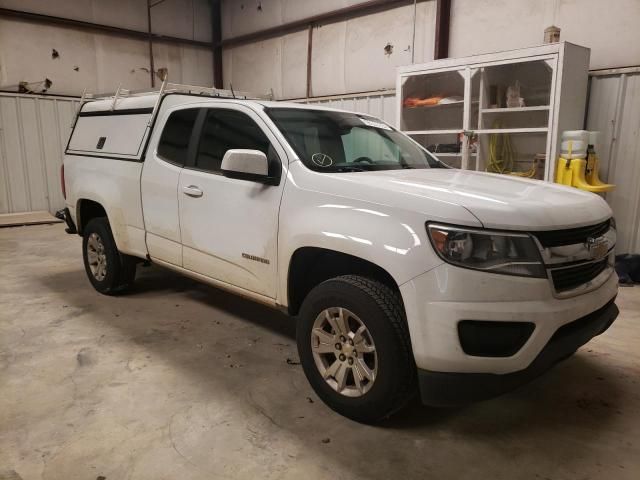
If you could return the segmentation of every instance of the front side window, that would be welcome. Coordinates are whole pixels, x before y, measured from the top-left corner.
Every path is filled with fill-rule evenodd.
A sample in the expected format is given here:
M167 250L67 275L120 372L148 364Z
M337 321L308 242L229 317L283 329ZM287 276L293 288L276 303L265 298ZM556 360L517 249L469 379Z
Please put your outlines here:
M220 172L222 160L228 149L246 149L259 150L269 156L271 150L269 140L261 129L248 115L234 110L210 109L203 126L195 162L195 168L212 172Z
M188 109L177 110L171 113L165 125L158 145L157 152L158 156L170 162L180 165L184 165L187 159L188 148L191 135L199 110L199 109L192 108Z
M443 166L438 160L407 137L384 123L371 117L345 112L295 108L276 108L266 108L266 112L283 134L306 166L315 171L330 172L375 171L381 170L437 168Z

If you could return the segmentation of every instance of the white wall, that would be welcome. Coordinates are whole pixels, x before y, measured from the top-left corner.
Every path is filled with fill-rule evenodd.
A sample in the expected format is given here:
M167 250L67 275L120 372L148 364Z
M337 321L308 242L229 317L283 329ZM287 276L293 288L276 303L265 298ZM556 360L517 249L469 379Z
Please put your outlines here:
M395 68L411 62L411 53L413 22L413 4L389 10L344 21L316 26L313 33L312 68L312 96L318 96L395 87ZM223 75L226 88L231 83L235 89L263 93L273 89L276 98L298 98L306 96L307 42L309 33L305 30L262 41L224 49ZM223 0L223 39L252 32L362 2L350 0L327 0L322 2L306 0L273 0L253 1ZM430 61L433 57L433 27L435 19L435 2L418 2L415 47L416 62ZM383 49L389 42L393 47L393 52L387 55ZM256 9L259 3L263 9Z
M319 14L351 6L362 2L364 0L325 0L321 1L305 0L222 0L222 39L238 36L302 19Z
M48 78L54 83L48 93L80 95L84 89L95 92L114 91L120 83L124 88L141 89L150 88L148 41L61 27L0 17L0 87L16 85L21 81L34 82ZM147 31L147 0L58 0L54 2L43 0L0 0L0 7L22 10L142 31ZM210 5L208 0L167 0L152 9L152 32L160 34L203 41L211 41ZM203 85L213 85L211 48L154 41L155 69L167 67L171 81ZM57 59L52 58L52 48L60 52Z
M452 0L451 23L450 56L458 57L481 53L527 47L542 43L544 28L554 24L561 28L561 40L568 41L591 49L591 69L597 69L640 65L640 0Z
M544 29L553 24L562 28L561 39L592 48L590 69L640 65L640 0L452 0L450 47L450 56L462 56L538 45L542 43ZM383 12L317 27L314 31L312 63L312 96L331 95L395 87L395 66L409 64L413 19L413 5L408 5ZM276 98L298 98L306 95L306 69L307 31L300 31L276 38L231 48L225 48L223 68L225 87L232 83L234 88L261 93L273 89ZM223 0L223 38L230 38L362 2L361 0ZM420 63L432 60L435 29L435 1L419 2L416 29L415 62ZM385 55L383 48L388 42L394 46L392 55Z

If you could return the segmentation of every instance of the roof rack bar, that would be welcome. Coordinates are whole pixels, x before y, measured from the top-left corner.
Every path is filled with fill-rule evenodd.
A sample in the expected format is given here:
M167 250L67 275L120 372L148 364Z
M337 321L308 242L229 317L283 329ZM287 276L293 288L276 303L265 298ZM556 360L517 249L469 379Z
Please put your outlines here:
M121 89L121 85L119 85L113 97L113 102L112 102L110 110L112 110L113 111L115 109L116 103L120 94Z
M167 89L173 91L178 91L192 93L206 94L217 97L227 97L243 99L272 99L272 95L258 95L247 92L235 92L232 88L232 90L219 89L214 87L206 87L182 84L169 83Z
M198 94L212 97L244 99L250 99L273 100L273 93L260 95L244 92L235 91L198 86L171 83L167 83L161 94L172 93ZM120 87L115 91L117 92L96 94L86 93L84 101L113 100L116 96L116 101L121 97L125 95L129 97L152 95L157 95L161 93L159 89L133 91L124 89Z
M148 122L148 127L151 127L152 123L153 123L158 112L159 107L164 93L166 88L167 82L167 76L165 75L160 88L158 94L156 101L154 105L153 110Z
M81 99L81 104L91 101L106 100L112 100L110 109L115 110L118 100L123 96L131 97L153 95L157 95L158 99L156 101L150 123L152 122L161 99L166 93L174 93L197 94L217 98L253 99L258 100L273 100L273 91L265 95L258 95L247 92L240 92L233 90L216 89L218 88L175 83L168 82L168 75L165 75L159 90L154 89L137 91L124 89L119 85L116 91L112 93L91 94L85 90Z
M87 93L86 88L85 88L80 99L78 107L73 117L71 125L72 129L76 121L76 119L84 103Z

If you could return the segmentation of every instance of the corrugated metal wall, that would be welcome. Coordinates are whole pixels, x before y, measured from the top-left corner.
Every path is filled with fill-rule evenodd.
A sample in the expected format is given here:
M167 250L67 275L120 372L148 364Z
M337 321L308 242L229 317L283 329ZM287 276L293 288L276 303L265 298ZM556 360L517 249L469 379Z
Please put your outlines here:
M396 103L395 90L386 90L378 92L372 92L356 94L314 98L295 101L299 103L316 104L328 107L370 114L382 119L394 126L396 125Z
M0 213L8 213L46 210L52 213L64 207L59 177L60 168L62 164L64 149L71 130L71 125L79 100L70 98L0 93Z
M605 180L616 185L616 189L606 194L606 199L614 211L618 227L618 240L617 253L640 253L640 69L625 69L629 73L619 73L608 75L596 74L592 76L591 81L587 127L588 130L600 131L600 144L597 149L601 161L600 176Z

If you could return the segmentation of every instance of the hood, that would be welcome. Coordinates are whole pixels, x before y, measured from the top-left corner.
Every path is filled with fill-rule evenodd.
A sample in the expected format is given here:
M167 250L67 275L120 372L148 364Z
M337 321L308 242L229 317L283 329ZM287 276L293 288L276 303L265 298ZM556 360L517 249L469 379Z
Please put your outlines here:
M612 215L611 209L603 199L595 194L560 185L506 175L438 168L434 169L394 170L375 172L362 172L331 174L319 174L320 177L331 177L334 181L324 183L328 188L330 183L339 188L338 194L376 203L421 212L429 219L429 215L437 213L438 204L442 202L457 204L467 209L487 228L514 230L540 230L563 229L584 226L604 221ZM451 218L450 223L456 223L456 218Z

